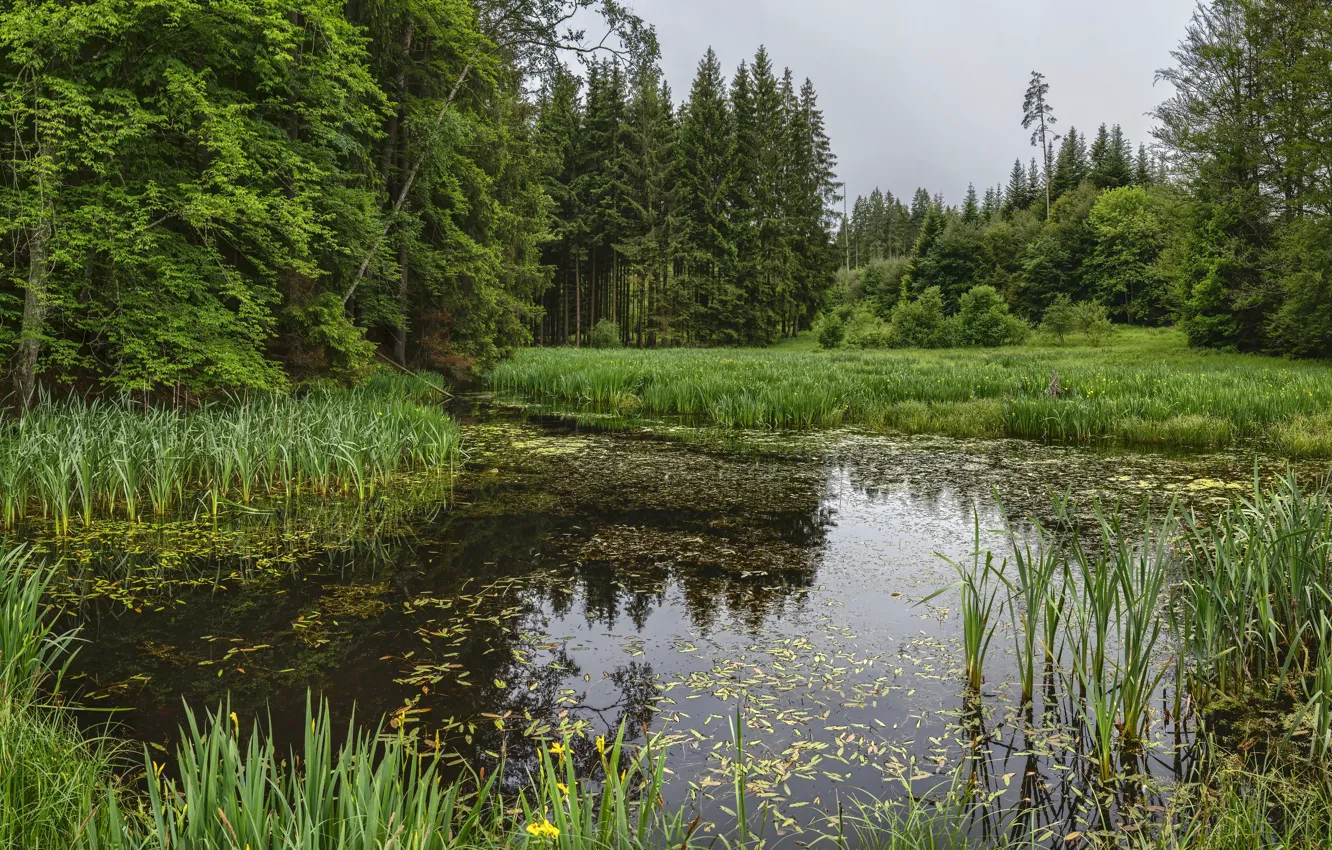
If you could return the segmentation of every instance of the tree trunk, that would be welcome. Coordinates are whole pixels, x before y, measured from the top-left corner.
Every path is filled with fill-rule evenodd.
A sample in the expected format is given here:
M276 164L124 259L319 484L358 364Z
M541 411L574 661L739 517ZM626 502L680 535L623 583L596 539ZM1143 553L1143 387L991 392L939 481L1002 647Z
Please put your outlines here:
M395 337L394 352L397 362L405 368L407 366L406 349L408 328L409 260L407 244L400 245L399 254L400 276L398 291L398 301L400 313L399 323Z
M35 394L37 362L41 351L41 339L48 306L47 287L47 227L44 223L28 234L29 267L18 347L18 359L15 377L15 389L19 402L25 411L30 407Z
M575 348L581 348L582 334L581 282L580 263L576 258L575 263Z

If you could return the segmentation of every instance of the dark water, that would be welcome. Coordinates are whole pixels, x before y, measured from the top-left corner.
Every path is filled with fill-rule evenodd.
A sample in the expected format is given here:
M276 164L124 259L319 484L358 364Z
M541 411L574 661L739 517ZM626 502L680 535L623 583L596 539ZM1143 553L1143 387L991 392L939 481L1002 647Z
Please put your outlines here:
M574 757L590 768L597 760L590 736L620 728L639 741L645 731L669 734L670 803L695 805L709 815L728 800L735 717L743 723L751 792L780 830L794 832L858 794L887 797L934 792L958 772L989 792L996 812L1034 800L1052 831L1082 829L1074 725L1058 696L1028 716L1017 709L1009 629L995 635L982 703L965 703L954 595L918 602L956 577L948 561L970 558L979 526L985 545L1004 550L1003 517L1049 519L1051 490L1104 500L1183 497L1196 506L1229 498L1253 476L1253 458L1223 454L1187 458L1048 447L1014 441L982 442L840 434L804 436L758 435L723 450L708 439L662 440L634 432L598 433L494 411L478 402L462 411L470 457L441 511L419 510L350 545L279 560L275 569L237 575L227 556L194 557L200 579L154 601L92 596L79 607L85 643L73 671L85 704L114 709L120 734L170 748L187 703L198 711L228 703L246 723L263 719L284 743L302 737L307 693L328 701L337 720L390 718L418 729L472 766L531 759L539 740L574 732ZM1187 730L1168 725L1161 711L1155 740L1141 759L1141 806L1187 766Z

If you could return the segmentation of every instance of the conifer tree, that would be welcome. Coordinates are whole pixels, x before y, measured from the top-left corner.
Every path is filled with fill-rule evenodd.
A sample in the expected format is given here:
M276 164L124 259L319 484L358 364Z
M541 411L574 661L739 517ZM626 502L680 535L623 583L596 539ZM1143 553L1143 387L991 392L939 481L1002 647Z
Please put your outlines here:
M1005 211L1012 212L1024 209L1031 204L1030 188L1027 172L1019 159L1015 159L1014 165L1010 176L1005 195Z
M1140 144L1135 165L1135 174L1134 181L1135 185L1144 186L1152 185L1155 181L1155 178L1150 158L1145 144Z
M695 310L694 333L703 341L734 342L722 324L713 321L708 311L714 303L734 303L735 297L727 297L725 275L734 251L730 235L727 199L732 141L729 109L725 93L725 81L715 52L710 48L699 64L689 99L681 116L677 169L678 206L682 219L681 252Z
M1089 178L1094 185L1101 189L1112 188L1109 182L1109 175L1111 152L1111 141L1108 126L1103 122L1099 128L1095 139L1090 148L1089 156L1090 164Z
M969 184L968 191L961 212L962 221L967 224L978 224L980 220L981 214L977 193L974 183Z
M672 334L671 319L679 303L668 292L676 238L675 192L676 134L670 88L661 78L661 72L655 64L645 62L635 71L634 92L626 122L627 143L630 151L627 193L631 235L626 241L623 252L635 264L638 288L633 330L639 346L655 346Z
M1086 147L1083 137L1077 132L1076 128L1070 128L1060 147L1051 181L1051 194L1055 200L1076 188L1087 178L1089 170Z
M1047 217L1053 201L1050 182L1051 178L1053 154L1053 128L1058 122L1048 101L1049 85L1042 74L1033 70L1023 104L1024 116L1022 126L1032 131L1031 144L1041 147Z

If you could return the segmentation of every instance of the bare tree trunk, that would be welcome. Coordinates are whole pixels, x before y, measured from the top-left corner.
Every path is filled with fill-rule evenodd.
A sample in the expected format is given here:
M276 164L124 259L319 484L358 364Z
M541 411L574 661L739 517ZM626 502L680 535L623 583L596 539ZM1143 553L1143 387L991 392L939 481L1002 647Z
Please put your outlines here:
M577 258L575 260L575 348L581 348L582 332L581 334L582 322L581 293L580 263Z
M29 267L18 347L17 366L15 376L15 389L19 402L25 411L30 407L35 394L37 362L41 351L41 338L48 308L47 285L47 225L43 223L28 234Z

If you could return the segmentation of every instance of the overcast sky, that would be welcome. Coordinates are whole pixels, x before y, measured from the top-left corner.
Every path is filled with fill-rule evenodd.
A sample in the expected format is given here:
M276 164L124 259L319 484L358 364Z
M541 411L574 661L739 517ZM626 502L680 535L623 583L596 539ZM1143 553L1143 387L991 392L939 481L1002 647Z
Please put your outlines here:
M662 49L662 64L678 101L687 96L698 62L709 45L716 50L728 75L765 43L778 69L789 65L799 79L813 79L851 198L879 187L907 197L921 185L957 204L973 180L979 188L1006 181L1016 155L1027 161L1035 152L1020 125L1022 99L1032 69L1047 74L1060 130L1072 126L1092 134L1100 123L1121 123L1135 146L1145 140L1152 123L1146 114L1169 93L1162 85L1153 86L1154 71L1167 65L1194 8L1194 0L630 0L629 4L657 29Z

